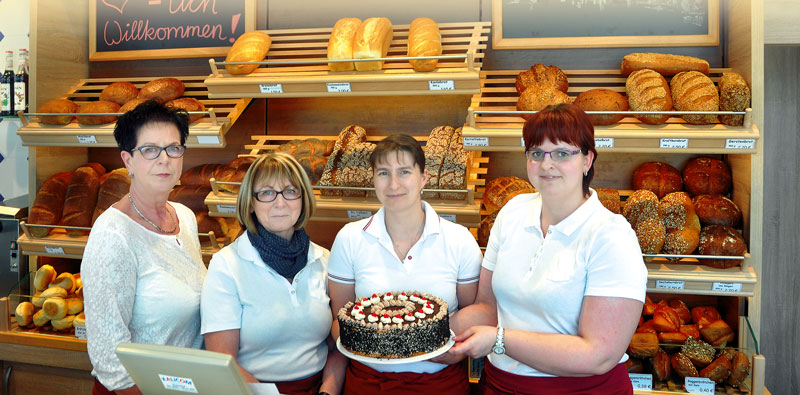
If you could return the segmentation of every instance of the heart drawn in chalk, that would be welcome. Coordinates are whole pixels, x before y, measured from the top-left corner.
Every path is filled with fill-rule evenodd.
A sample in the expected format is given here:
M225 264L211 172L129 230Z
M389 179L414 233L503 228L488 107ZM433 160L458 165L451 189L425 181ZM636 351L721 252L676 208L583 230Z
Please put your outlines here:
M120 14L123 14L124 9L126 4L127 4L128 0L102 0L102 3L109 7L110 7L117 10Z

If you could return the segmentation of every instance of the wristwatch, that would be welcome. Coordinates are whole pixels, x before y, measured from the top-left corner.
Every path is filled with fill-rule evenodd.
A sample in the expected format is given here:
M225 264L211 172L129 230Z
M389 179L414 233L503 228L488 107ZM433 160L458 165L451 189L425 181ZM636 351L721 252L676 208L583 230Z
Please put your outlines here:
M496 341L495 345L493 346L492 351L496 354L500 355L505 354L506 351L504 341L504 328L500 326L498 326Z

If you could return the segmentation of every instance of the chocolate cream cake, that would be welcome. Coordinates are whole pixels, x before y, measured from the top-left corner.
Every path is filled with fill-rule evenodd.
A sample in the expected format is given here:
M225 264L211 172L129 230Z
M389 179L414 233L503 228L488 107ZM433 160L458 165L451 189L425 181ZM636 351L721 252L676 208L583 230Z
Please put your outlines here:
M407 291L396 293L374 294L370 297L360 297L354 302L349 302L339 310L337 318L339 323L341 344L352 353L375 358L406 358L435 351L445 345L450 337L449 319L447 303L440 298L424 293Z

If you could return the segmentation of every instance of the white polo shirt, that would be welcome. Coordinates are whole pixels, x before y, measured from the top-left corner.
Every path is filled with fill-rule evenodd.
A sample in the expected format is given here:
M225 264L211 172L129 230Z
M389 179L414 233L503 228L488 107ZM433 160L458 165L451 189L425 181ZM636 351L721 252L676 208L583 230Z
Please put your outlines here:
M609 212L599 201L595 191L591 190L591 197L560 223L549 227L546 237L542 234L541 221L542 200L538 193L518 195L506 204L499 213L492 229L482 265L493 272L492 288L497 301L498 323L505 328L535 332L577 335L584 296L619 297L645 301L647 271L635 233L623 216ZM505 355L490 354L489 359L496 367L514 374L529 376L550 376ZM624 354L620 362L628 359Z
M453 313L458 310L457 285L477 282L480 274L481 251L474 237L467 228L439 217L430 205L422 201L426 216L422 236L411 248L402 261L397 257L385 225L385 212L383 207L372 217L346 224L337 235L331 250L328 278L338 283L355 284L355 295L359 297L390 291L413 290L424 292L440 297L448 303L449 312ZM448 365L426 362L419 362L411 364L387 365L366 364L380 372L403 372L436 373Z
M213 256L203 286L201 297L201 334L234 329L240 329L238 363L258 380L271 382L303 379L321 371L327 359L327 348L326 339L330 333L332 318L327 291L327 267L329 251L311 242L309 248L307 265L296 274L291 284L273 269L265 264L245 233Z

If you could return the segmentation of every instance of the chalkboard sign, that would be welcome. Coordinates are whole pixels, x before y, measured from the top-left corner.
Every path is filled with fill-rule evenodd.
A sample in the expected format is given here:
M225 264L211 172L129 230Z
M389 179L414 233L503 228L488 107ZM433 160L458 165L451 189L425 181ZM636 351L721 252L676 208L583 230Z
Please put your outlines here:
M577 0L565 1L532 0L492 0L493 49L540 49L585 48L638 47L719 46L719 0L702 0L666 2L661 0L617 1Z
M255 0L90 0L90 61L117 60L181 58L224 56L236 38L245 32L255 29Z

